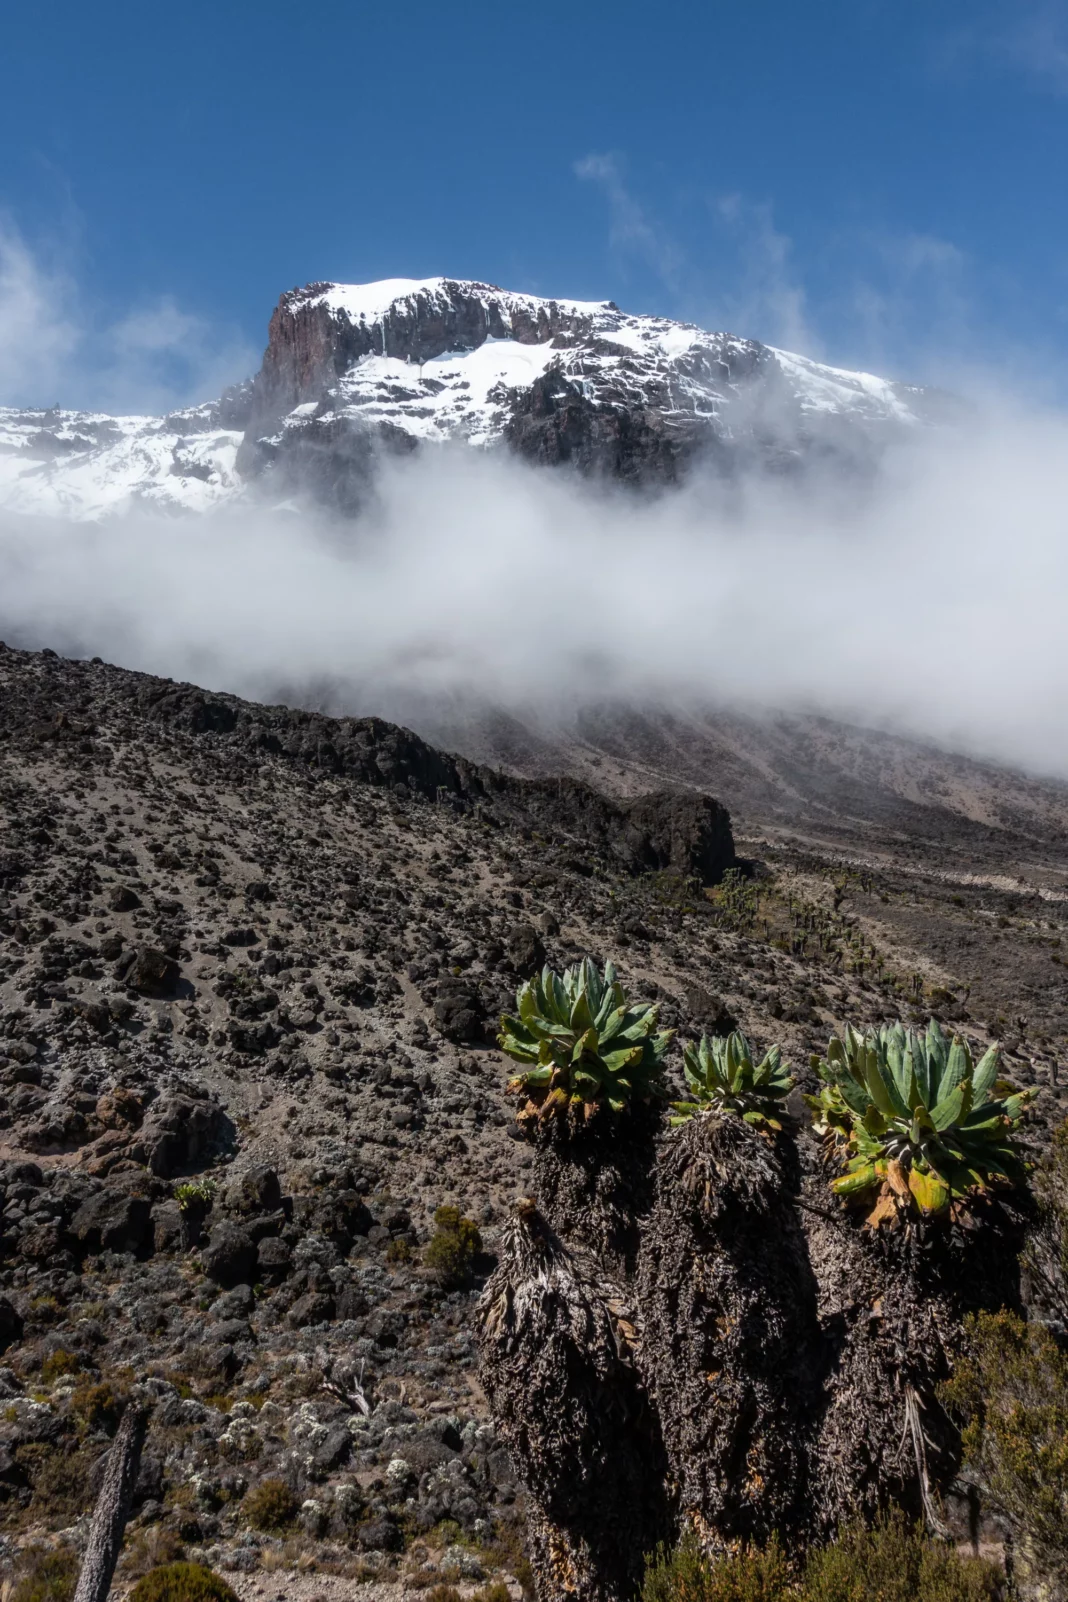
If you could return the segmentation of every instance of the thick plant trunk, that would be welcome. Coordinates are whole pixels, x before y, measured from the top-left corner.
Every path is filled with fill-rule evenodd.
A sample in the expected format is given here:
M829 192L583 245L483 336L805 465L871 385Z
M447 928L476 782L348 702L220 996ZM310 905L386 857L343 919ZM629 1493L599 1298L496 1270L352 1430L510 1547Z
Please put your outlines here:
M976 1217L964 1233L944 1219L901 1225L889 1233L867 1229L859 1217L839 1210L829 1199L822 1174L815 1165L805 1183L803 1212L810 1260L820 1288L819 1312L825 1352L825 1399L812 1473L813 1533L825 1538L850 1519L870 1519L881 1509L895 1504L936 1531L942 1526L941 1498L960 1469L960 1436L938 1399L938 1387L950 1374L963 1342L963 1319L968 1310L1017 1304L1019 1292L1018 1253L1022 1238L1021 1222L997 1203Z
M620 1115L601 1113L587 1126L568 1131L558 1126L534 1132L535 1157L533 1179L538 1207L555 1232L569 1243L593 1253L613 1273L627 1278L634 1271L642 1228L653 1201L657 1134L660 1120L655 1110L643 1108Z
M708 1114L692 1120L664 1142L658 1165L658 1197L644 1234L639 1265L638 1298L645 1322L637 1360L660 1418L672 1480L678 1491L681 1515L710 1552L767 1540L775 1530L786 1536L804 1524L809 1441L820 1399L815 1287L809 1273L804 1239L791 1204L790 1179L779 1151L741 1119Z
M133 1490L137 1477L147 1427L148 1410L139 1404L129 1403L122 1418L110 1452L104 1479L94 1512L88 1541L73 1602L105 1602L121 1549Z
M513 1456L530 1498L531 1555L540 1602L630 1602L641 1582L645 1554L670 1534L665 1503L666 1466L655 1422L644 1397L632 1357L637 1331L621 1292L584 1254L567 1248L530 1202L521 1204L507 1230L499 1263L480 1302L480 1375L498 1427Z

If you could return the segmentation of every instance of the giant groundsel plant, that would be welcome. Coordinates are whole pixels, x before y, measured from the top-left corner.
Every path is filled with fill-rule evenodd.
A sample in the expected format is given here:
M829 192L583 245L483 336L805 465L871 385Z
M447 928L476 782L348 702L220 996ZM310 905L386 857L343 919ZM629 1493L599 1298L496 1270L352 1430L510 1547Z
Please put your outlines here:
M1011 1137L1034 1091L1019 1091L999 1078L1000 1051L993 1045L976 1064L966 1041L958 1035L948 1039L934 1019L925 1033L907 1030L899 1023L859 1033L847 1025L843 1039L832 1037L825 1058L812 1057L812 1065L822 1083L818 1095L805 1098L814 1111L816 1126L844 1160L844 1172L832 1181L832 1189L845 1198L872 1203L868 1224L892 1223L906 1213L939 1214L996 1185L1022 1182L1025 1169Z
M588 957L559 976L548 967L517 990L517 1015L501 1017L500 1048L525 1068L510 1081L509 1089L526 1093L528 1100L519 1118L546 1121L559 1114L585 1120L604 1107L618 1113L637 1101L648 1101L660 1095L663 1060L675 1031L658 1031L658 1007L629 1002L610 961L601 972Z

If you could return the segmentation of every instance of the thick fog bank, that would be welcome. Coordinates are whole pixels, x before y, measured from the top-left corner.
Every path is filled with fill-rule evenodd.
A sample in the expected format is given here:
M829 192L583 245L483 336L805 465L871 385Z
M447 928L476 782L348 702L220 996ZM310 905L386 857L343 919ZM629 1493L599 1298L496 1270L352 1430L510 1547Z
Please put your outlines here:
M750 482L727 491L702 481L654 500L590 489L560 476L464 451L429 454L384 473L376 508L358 524L338 525L316 513L237 506L210 517L162 520L138 513L98 526L0 517L0 636L12 643L52 647L260 698L289 698L360 712L389 712L429 697L555 712L595 698L813 711L920 734L948 746L1068 778L1068 421L1048 415L977 426L970 436L936 436L888 460L877 484Z

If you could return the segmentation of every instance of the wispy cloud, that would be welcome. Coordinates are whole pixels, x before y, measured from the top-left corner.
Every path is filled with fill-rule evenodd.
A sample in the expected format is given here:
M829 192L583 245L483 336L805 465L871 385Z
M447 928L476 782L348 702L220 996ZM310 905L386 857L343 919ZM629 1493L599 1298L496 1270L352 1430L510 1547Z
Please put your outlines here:
M0 396L23 400L31 394L49 404L43 397L51 397L76 351L81 335L71 308L76 295L72 281L61 271L48 269L35 255L12 222L0 215Z
M727 327L814 355L820 344L805 315L805 291L793 271L791 239L776 227L771 204L750 202L737 193L712 198L710 214L726 248L717 257L715 274L695 262L662 219L657 217L626 179L624 158L615 153L585 155L573 168L578 178L599 185L609 204L609 243L625 267L628 259L639 261L664 286L672 313L719 328Z
M33 248L11 218L0 216L0 404L43 406L55 404L112 411L160 412L217 395L227 384L248 374L258 365L258 353L239 334L181 309L170 296L131 308L121 319L108 321L87 304L71 265L51 261L43 250Z
M978 7L967 25L949 30L940 36L936 53L939 67L950 72L972 71L979 67L993 67L1026 75L1037 87L1056 94L1068 94L1068 4L1063 0L998 0L993 4Z
M163 523L142 512L89 528L0 514L0 638L92 655L265 698L321 699L328 687L335 707L409 719L411 706L479 705L489 696L501 708L557 708L615 696L633 705L731 705L818 710L869 725L887 723L958 747L1068 775L1068 657L1063 648L1063 599L1068 581L1063 509L1068 493L1068 422L1063 416L1016 413L1004 397L995 414L913 438L878 475L841 481L834 468L802 481L757 476L724 486L696 479L672 495L633 497L477 452L428 452L385 464L374 513L345 528L290 503L284 514L245 504L210 516ZM566 569L568 577L534 628L515 628L515 596L539 592L545 573ZM886 647L873 650L874 597Z
M636 256L652 269L672 295L680 292L685 256L662 224L652 218L646 207L639 201L625 180L622 158L616 154L588 154L574 164L574 172L581 180L594 183L600 187L608 200L610 215L610 245L623 256Z
M1061 4L1044 4L1029 10L1025 6L1001 36L1001 43L1008 60L1059 94L1068 93L1068 8Z
M714 215L732 243L737 258L736 287L721 299L726 315L720 318L739 333L754 334L769 343L817 357L822 353L824 343L811 324L807 308L807 294L794 266L792 240L776 226L772 204L749 201L737 193L719 197L713 204Z

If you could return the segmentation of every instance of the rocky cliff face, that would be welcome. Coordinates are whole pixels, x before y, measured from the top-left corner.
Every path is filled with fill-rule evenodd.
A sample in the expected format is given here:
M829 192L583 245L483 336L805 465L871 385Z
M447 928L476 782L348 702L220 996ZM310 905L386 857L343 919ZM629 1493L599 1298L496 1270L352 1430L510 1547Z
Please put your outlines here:
M482 283L441 278L352 285L317 283L285 293L273 314L263 364L255 378L215 402L163 418L110 418L82 413L0 411L0 505L25 512L96 518L144 502L163 508L197 510L245 495L306 493L346 513L357 509L366 497L378 455L451 443L513 452L530 461L635 483L670 484L700 463L724 474L746 468L792 472L828 458L841 467L867 467L889 441L939 415L945 399L867 374L842 371L727 333L622 311L612 302L582 302L513 293Z

